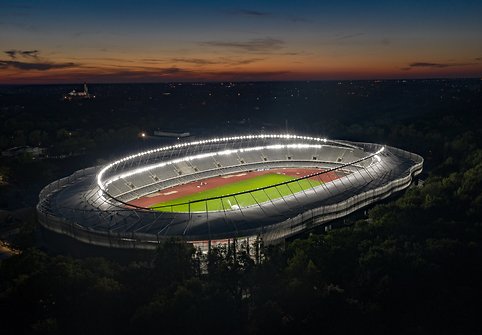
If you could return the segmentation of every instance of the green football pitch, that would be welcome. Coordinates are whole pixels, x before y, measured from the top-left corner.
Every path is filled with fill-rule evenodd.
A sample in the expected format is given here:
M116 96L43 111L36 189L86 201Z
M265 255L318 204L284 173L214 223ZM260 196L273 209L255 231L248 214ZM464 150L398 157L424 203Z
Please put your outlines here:
M320 185L320 182L314 180L306 179L261 190L255 189L286 182L297 178L281 174L265 174L248 179L223 185L212 189L202 191L150 206L150 208L158 211L169 212L190 212L217 211L236 209L265 202L305 190ZM243 192L250 190L256 190L248 193L242 194L204 201L195 202L193 201L233 194Z

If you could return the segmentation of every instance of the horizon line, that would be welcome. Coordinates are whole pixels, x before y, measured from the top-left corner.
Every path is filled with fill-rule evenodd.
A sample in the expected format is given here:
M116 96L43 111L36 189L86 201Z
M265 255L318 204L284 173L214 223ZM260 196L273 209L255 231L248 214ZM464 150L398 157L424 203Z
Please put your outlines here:
M399 78L390 78L352 79L305 79L307 80L300 79L290 80L286 79L268 80L205 80L197 81L191 80L181 81L161 81L155 82L151 81L139 82L134 81L104 82L91 82L83 80L84 81L70 82L53 82L40 83L36 82L26 83L0 83L0 86L26 86L71 85L79 85L85 83L92 85L121 85L144 84L151 84L155 85L160 84L203 84L226 83L259 83L282 82L303 82L307 83L312 82L345 82L378 81L412 81L435 80L482 80L482 76L466 77L460 76L462 77L431 77L409 78L397 77Z

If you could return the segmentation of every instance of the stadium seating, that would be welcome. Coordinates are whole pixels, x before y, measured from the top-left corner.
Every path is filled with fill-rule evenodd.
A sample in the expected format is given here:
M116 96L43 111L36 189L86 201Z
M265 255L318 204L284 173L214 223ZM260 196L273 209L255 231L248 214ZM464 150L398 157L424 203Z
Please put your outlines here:
M274 148L266 147L256 150L249 150L227 154L218 154L201 158L196 158L189 161L181 161L156 167L139 173L132 174L116 180L109 184L108 190L111 195L123 201L128 201L166 188L196 180L207 178L223 174L278 167L307 167L330 168L362 159L368 154L361 149L332 145L324 145L320 147L294 147ZM354 166L348 167L345 171L351 171L367 166L372 163L372 159L367 159ZM208 145L202 148L206 151L222 151L218 145ZM152 158L158 163L160 159L156 156ZM175 154L172 159L179 158ZM138 166L133 165L131 171ZM129 171L129 167L124 170Z

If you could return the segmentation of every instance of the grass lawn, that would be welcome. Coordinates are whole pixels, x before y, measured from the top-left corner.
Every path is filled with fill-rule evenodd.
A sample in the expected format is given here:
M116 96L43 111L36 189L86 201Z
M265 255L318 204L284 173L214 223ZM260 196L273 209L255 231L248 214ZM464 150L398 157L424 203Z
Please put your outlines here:
M175 212L188 212L231 210L252 205L269 201L269 199L275 199L295 193L320 185L320 182L312 180L306 179L296 182L267 189L255 191L245 194L192 203L192 201L232 194L281 183L292 180L297 178L281 174L265 174L241 181L228 184L215 188L198 192L168 201L155 204L150 207L158 211Z

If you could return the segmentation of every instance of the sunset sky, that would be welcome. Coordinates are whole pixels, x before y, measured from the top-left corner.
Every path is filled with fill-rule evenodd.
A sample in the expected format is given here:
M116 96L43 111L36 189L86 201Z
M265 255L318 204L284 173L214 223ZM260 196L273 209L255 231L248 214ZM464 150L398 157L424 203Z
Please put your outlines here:
M86 81L93 83L193 81L215 80L220 81L356 79L466 77L482 77L482 1L447 0L433 1L340 1L323 0L305 1L251 1L235 2L207 0L203 1L134 1L0 0L0 84L31 83L76 83Z

